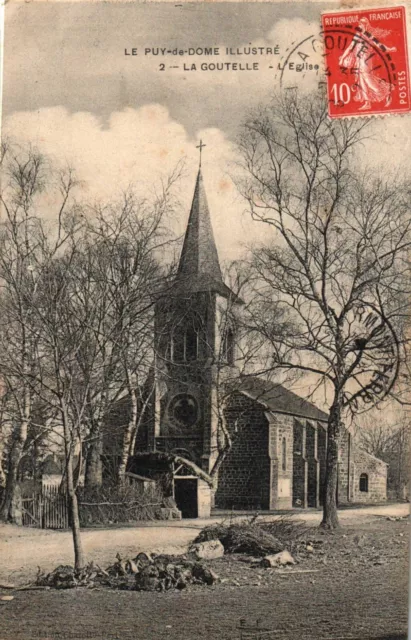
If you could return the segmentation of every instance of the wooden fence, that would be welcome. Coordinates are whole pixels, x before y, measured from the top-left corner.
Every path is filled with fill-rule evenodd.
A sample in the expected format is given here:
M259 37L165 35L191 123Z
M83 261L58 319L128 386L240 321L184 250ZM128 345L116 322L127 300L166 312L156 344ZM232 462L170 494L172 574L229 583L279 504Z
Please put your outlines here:
M67 498L65 494L59 493L59 488L56 486L43 486L40 493L22 499L22 522L23 526L35 527L47 529L65 529L69 527L69 520L68 513Z

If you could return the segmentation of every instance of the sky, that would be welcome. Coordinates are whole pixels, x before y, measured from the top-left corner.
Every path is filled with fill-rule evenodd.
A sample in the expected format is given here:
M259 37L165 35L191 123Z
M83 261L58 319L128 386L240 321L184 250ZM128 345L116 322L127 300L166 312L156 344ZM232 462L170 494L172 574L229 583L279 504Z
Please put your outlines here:
M75 0L71 2L34 0L30 2L6 2L2 119L2 134L21 144L31 143L58 164L71 163L82 181L82 198L107 201L131 185L146 194L181 161L185 160L185 173L179 185L180 209L174 224L176 233L183 233L187 222L199 159L197 146L201 138L205 144L202 160L203 174L217 246L222 263L240 258L247 246L269 238L270 230L264 225L251 221L231 179L237 155L235 145L241 123L250 109L269 98L280 86L280 67L297 43L319 33L321 11L339 9L339 2L189 3L86 2ZM382 163L384 171L398 172L411 170L411 128L406 117L375 118L372 138L362 152L362 164L372 167ZM307 72L283 72L283 86L317 87L322 74ZM152 53L158 48L187 50L207 47L219 48L220 56L156 56ZM200 71L199 64L218 63L258 63L258 71ZM263 56L238 56L235 52L249 46L263 48ZM321 56L306 48L310 63L321 63ZM135 48L138 55L126 55Z
M2 132L20 143L30 142L59 163L68 162L75 167L84 185L85 198L106 200L116 196L120 190L132 184L144 192L170 173L181 159L185 160L185 176L180 185L181 210L174 224L178 233L183 232L187 220L198 164L198 145L200 138L207 145L203 152L203 172L219 254L223 262L240 257L245 246L267 236L267 229L249 219L231 178L236 157L235 144L241 122L252 107L267 99L279 86L278 64L283 62L293 44L319 32L321 10L338 8L334 2L214 3L205 4L35 1L6 3ZM391 117L377 123L375 140L369 143L364 159L367 163L379 161L390 153L389 165L410 163L410 134L399 117ZM188 49L219 46L220 56L153 56L155 48ZM198 66L203 62L259 63L259 71L199 71ZM253 56L225 55L226 46L234 50L250 46L276 49L277 54ZM308 73L288 74L285 81L313 87L321 77ZM310 51L312 63L320 60ZM138 55L124 55L135 48Z
M257 239L261 231L243 214L244 207L230 178L238 128L248 109L265 98L277 81L274 67L281 55L258 57L262 68L260 72L182 71L168 68L176 63L175 59L144 54L144 49L216 47L269 46L284 51L292 29L297 37L308 29L318 30L319 8L303 5L190 4L181 6L164 4L30 2L7 5L6 15L3 117L3 132L21 141L30 141L51 157L69 162L75 167L84 182L87 198L108 199L131 183L144 191L169 174L180 160L185 160L186 178L180 182L181 214L174 224L178 233L184 232L198 166L198 145L200 138L207 145L203 153L203 172L221 261L237 258L243 249L244 240ZM210 61L207 56L183 56L188 65ZM137 48L138 56L125 56L132 48ZM232 56L221 56L212 60L235 60ZM161 61L166 62L166 71L160 71ZM24 42L24 47L15 47L16 41Z

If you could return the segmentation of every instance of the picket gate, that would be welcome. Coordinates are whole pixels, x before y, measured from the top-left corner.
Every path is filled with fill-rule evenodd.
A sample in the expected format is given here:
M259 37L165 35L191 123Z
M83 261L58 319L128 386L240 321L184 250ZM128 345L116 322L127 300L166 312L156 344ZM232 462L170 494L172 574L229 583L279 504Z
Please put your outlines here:
M22 499L22 522L23 526L34 527L48 529L65 529L69 528L69 523L67 497L65 493L61 493L58 486L48 485L50 486L43 486L40 493L33 494L31 497L26 497Z

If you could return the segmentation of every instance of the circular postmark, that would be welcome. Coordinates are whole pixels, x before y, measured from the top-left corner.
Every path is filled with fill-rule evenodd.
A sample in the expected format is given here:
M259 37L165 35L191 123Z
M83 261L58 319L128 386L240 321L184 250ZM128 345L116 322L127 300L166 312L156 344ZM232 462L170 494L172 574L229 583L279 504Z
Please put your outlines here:
M358 413L381 401L388 395L396 381L398 375L400 358L399 351L399 343L395 329L387 318L373 304L362 302L355 305L351 311L347 323L345 341L346 347L346 358L352 371L352 383L345 393L344 405Z
M316 83L325 82L324 68L324 46L320 30L317 34L312 34L304 38L300 41L293 41L287 48L278 65L276 77L279 83L281 89L297 88L310 90L314 87Z

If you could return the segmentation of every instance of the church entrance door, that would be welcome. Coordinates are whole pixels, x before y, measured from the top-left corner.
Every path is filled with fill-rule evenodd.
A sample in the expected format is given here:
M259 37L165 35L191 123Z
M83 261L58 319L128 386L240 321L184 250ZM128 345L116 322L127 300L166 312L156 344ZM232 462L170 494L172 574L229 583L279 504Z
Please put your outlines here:
M174 477L174 495L177 507L181 512L183 518L198 518L198 494L197 479L193 478L181 477L180 478Z

